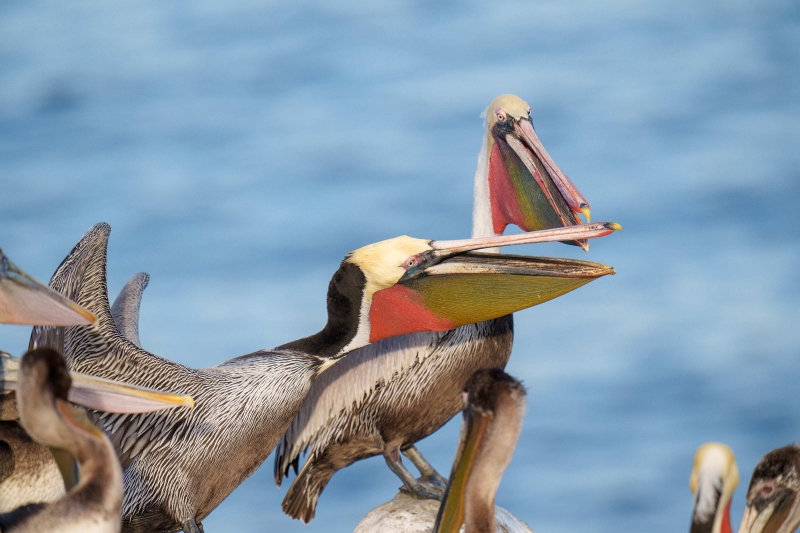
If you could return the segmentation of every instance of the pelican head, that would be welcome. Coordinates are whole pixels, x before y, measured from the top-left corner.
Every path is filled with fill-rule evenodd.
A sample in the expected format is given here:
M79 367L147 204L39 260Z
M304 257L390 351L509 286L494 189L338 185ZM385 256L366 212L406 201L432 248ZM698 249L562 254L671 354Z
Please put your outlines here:
M491 208L491 225L495 234L501 234L508 224L515 224L525 231L531 231L580 224L578 213L584 214L588 223L590 217L590 205L570 179L555 163L544 148L533 127L530 106L522 99L514 95L501 95L493 100L485 112L487 128L483 150L476 174L475 214L476 220L483 215L479 205L488 198ZM572 242L588 249L586 241Z
M525 411L526 391L519 381L499 369L483 369L474 373L466 383L463 391L464 405L461 437L443 502L440 508L434 528L435 533L457 533L464 523L466 533L489 531L495 531L495 496L503 474L509 464L520 434Z
M800 524L800 446L793 444L769 452L759 461L752 475L746 498L746 507L738 533L790 533L795 531Z
M381 339L404 334L425 331L446 331L464 325L500 317L560 296L598 277L615 273L612 267L578 260L542 258L469 252L475 250L520 244L601 237L621 228L617 223L595 223L514 235L449 241L419 239L403 236L365 246L348 254L331 280L328 291L328 323L320 333L282 345L278 348L297 350L327 359L340 357L346 353Z
M691 529L691 533L731 533L730 514L730 504L731 498L739 482L739 474L734 455L731 449L724 444L714 443L708 443L701 446L695 454L694 464L690 479L690 488L694 495L694 509Z
M83 325L95 322L97 318L91 313L65 297L37 281L20 269L5 256L0 249L0 323L47 326L62 326Z

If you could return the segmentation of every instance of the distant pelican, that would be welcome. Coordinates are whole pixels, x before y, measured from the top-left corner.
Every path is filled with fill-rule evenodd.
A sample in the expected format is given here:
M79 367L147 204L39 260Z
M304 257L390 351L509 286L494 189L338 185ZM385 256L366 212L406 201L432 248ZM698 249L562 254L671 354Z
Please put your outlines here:
M701 446L695 454L694 465L690 480L690 488L694 495L694 508L690 533L731 533L730 504L732 496L739 482L739 474L734 455L731 449L724 444L714 443L708 443Z
M80 465L80 481L65 497L50 503L35 503L0 516L0 528L7 533L32 533L36 532L65 533L113 533L121 530L120 512L122 500L122 472L114 450L106 436L88 420L84 411L71 405L68 399L71 379L62 356L48 347L29 352L22 359L18 372L17 399L21 424L30 436L40 444L61 449L74 456ZM137 402L141 397L141 390L117 386L117 394L125 395L129 389L133 394L132 399ZM162 402L162 408L183 404L183 398L178 397L179 403Z
M477 371L464 386L464 420L462 424L461 437L444 499L441 504L434 500L418 500L402 494L372 511L359 524L353 533L405 533L418 532L455 533L464 525L465 533L501 533L533 532L526 524L507 511L495 507L495 496L503 473L509 464L520 434L525 408L525 390L519 382L498 368Z
M463 324L491 319L554 298L601 276L614 273L611 267L583 261L468 252L476 249L551 240L575 240L606 235L619 228L617 224L592 224L506 237L452 241L433 241L400 237L364 247L349 254L334 275L328 290L328 324L318 333L269 351L258 351L206 369L191 369L146 352L120 335L112 319L106 287L106 255L109 225L98 224L80 241L55 273L50 285L98 315L98 324L61 329L35 328L31 345L63 347L70 368L143 386L166 388L192 394L197 403L195 410L136 416L102 414L99 419L119 454L124 470L123 530L199 532L198 523L263 462L298 411L315 377L349 351L389 336L418 331L452 329Z
M746 506L738 533L791 533L797 530L800 525L800 445L792 444L774 450L765 455L755 467L749 486L746 499Z
M282 506L285 513L307 522L313 518L319 496L334 473L358 460L382 454L388 466L403 482L405 491L423 498L441 498L444 481L413 444L439 429L461 410L461 386L474 371L484 368L504 368L510 356L513 336L513 321L510 315L493 320L469 325L445 332L421 333L388 339L351 353L314 383L304 405L280 442L275 455L274 476L278 486L293 467L297 474L301 453L308 452L305 463L285 496ZM473 237L487 237L502 233L510 223L527 231L579 224L578 212L590 219L589 203L549 156L534 132L529 105L517 96L503 95L493 100L486 111L486 128L474 179ZM401 461L401 452L414 464L423 476L422 482L416 479ZM573 243L588 249L588 241L568 240Z

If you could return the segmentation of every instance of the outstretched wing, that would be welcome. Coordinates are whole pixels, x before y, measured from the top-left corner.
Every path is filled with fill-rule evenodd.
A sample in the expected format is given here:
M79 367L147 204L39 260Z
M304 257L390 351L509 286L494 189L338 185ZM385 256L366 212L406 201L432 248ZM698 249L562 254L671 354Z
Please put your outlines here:
M120 333L113 319L107 293L106 271L107 243L111 228L108 224L101 223L92 227L64 260L51 279L50 286L89 309L99 318L94 325L67 327L34 327L29 348L50 347L62 352L70 369L135 385L194 396L196 409L177 408L172 410L141 414L123 414L95 413L93 419L107 431L125 467L136 456L160 444L166 444L191 426L191 420L199 415L204 398L208 392L202 372L162 358L143 350Z

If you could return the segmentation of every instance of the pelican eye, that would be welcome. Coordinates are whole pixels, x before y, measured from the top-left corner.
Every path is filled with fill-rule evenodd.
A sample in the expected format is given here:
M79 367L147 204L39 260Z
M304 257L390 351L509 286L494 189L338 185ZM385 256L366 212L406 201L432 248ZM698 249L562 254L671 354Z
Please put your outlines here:
M767 484L763 486L762 486L760 490L759 491L759 497L764 498L768 498L773 494L774 490L774 486L771 484Z
M416 266L419 264L419 257L415 255L405 260L401 267L407 270Z
M409 257L405 260L401 266L404 270L408 271L414 269L419 266L424 264L428 256L428 252L422 252Z
M496 115L499 122L505 122L507 118L504 112L500 111L498 111Z

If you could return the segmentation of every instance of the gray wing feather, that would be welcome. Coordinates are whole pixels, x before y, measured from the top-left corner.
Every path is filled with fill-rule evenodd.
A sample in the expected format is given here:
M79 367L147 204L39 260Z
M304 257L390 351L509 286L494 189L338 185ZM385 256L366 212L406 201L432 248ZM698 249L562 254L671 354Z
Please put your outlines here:
M350 353L317 377L300 411L289 427L276 448L274 469L275 483L280 486L283 476L288 474L288 469L298 461L299 456L306 448L311 447L310 456L314 454L317 448L324 448L333 436L326 434L340 429L339 424L331 424L332 420L342 415L345 411L356 413L374 392L394 376L408 370L413 365L418 364L434 352L443 333L424 332L405 335L382 340Z
M141 272L131 277L119 294L115 300L111 308L112 317L120 333L136 346L141 348L141 343L139 337L138 325L141 301L143 293L149 282L149 274Z
M89 230L60 265L50 281L50 286L91 311L99 318L94 325L67 327L34 327L31 337L30 347L53 347L63 353L70 369L113 379L125 376L126 383L157 389L192 395L196 402L204 395L198 371L159 357L142 349L122 335L113 319L108 299L106 279L106 257L110 225L101 222ZM169 444L173 426L193 417L196 410L176 409L159 412L158 416L163 418L163 431L158 434L144 431L144 424L150 413L135 415L93 412L94 421L106 431L119 454L124 468L135 456L132 452L141 450L152 441L157 441L155 447Z

